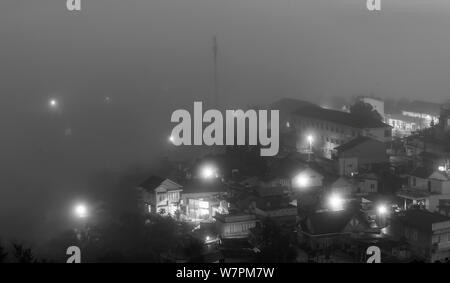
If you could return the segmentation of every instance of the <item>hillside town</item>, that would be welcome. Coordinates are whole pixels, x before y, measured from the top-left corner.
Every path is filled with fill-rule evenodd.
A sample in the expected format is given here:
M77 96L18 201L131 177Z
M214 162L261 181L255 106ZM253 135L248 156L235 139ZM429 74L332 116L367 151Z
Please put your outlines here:
M381 248L381 262L449 262L450 255L450 106L417 101L400 104L396 107L386 107L382 99L371 97L356 97L352 104L333 109L323 107L297 99L282 99L271 104L269 108L280 110L280 150L278 155L271 157L260 157L258 146L237 146L219 147L192 160L171 161L164 175L152 175L136 185L138 207L143 215L157 215L170 218L190 228L183 233L202 242L202 262L253 262L262 255L265 261L284 262L365 262L367 258L366 250L370 245ZM168 261L181 262L190 260L174 252L166 257Z

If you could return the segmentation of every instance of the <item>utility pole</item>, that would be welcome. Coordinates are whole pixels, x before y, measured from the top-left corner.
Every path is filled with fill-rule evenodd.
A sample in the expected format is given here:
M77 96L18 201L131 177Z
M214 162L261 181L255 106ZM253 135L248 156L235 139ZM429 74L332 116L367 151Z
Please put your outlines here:
M214 67L214 96L215 94L214 102L218 108L219 104L219 91L218 72L218 45L216 36L214 36L213 41L213 47Z

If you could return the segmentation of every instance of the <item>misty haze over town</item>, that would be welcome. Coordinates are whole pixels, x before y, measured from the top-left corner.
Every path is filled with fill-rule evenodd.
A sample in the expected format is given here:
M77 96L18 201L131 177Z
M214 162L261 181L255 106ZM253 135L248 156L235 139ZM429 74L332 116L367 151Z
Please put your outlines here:
M89 211L90 231L122 220L151 225L174 234L179 224L203 244L226 245L227 237L222 230L231 221L246 222L245 233L238 237L247 250L267 252L275 262L316 261L326 261L319 256L310 256L324 243L312 241L314 221L340 222L326 218L328 196L349 194L348 200L333 199L336 216L356 203L358 214L343 215L342 227L326 227L341 232L352 219L368 218L367 229L383 238L388 235L389 244L408 254L402 261L449 261L450 243L436 243L442 251L434 253L424 246L415 251L414 240L390 237L397 234L394 223L408 223L409 219L423 219L424 224L445 223L449 225L443 233L450 239L450 220L442 208L450 206L450 154L448 128L450 89L450 3L440 0L382 1L382 11L368 12L365 1L347 0L111 0L81 1L82 11L68 11L63 0L3 0L0 4L0 171L0 243L10 249L9 242L18 242L33 249L35 256L57 261L66 250L54 251L65 234L80 226L71 207L83 218ZM272 109L280 111L280 151L276 157L263 157L252 147L173 146L171 114L178 109L193 110L194 101L202 101L205 109ZM287 222L292 226L276 240L290 245L275 248L265 246L265 229L281 230ZM124 252L121 256L92 255L91 261L147 261L146 254L133 257ZM283 225L259 212L278 205L290 213ZM367 202L376 205L383 199L383 212L389 216L381 221L378 215L359 215ZM162 187L170 203L170 192L176 192L177 207L157 208ZM172 261L172 250L153 251L151 261ZM318 188L321 194L303 196L296 186ZM349 257L341 256L334 261L360 262L360 253ZM318 176L313 186L296 173ZM252 262L253 256L237 254L232 260ZM129 210L146 211L133 221ZM376 161L366 161L372 157L360 152L377 152ZM361 156L348 156L354 147ZM301 239L290 240L294 229ZM334 191L341 185L352 192ZM199 197L198 189L212 194ZM272 251L287 250L282 256ZM201 179L215 179L204 185ZM352 247L364 244L344 242ZM333 248L342 242L333 239ZM425 235L435 238L434 230ZM240 219L230 220L234 212ZM356 162L350 170L347 162ZM340 202L350 203L340 209Z

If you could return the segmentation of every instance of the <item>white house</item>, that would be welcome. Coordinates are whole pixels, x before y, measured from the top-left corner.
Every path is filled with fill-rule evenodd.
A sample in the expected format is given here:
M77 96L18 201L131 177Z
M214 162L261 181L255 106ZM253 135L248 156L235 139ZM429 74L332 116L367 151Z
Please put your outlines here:
M434 212L439 211L439 201L442 200L450 199L450 180L449 175L445 172L443 172L429 168L422 167L418 167L408 175L408 182L409 186L400 190L397 194L404 202L403 208L407 209L410 207L419 207Z
M138 190L141 194L140 195L140 204L146 212L151 213L159 213L165 215L174 215L179 208L181 197L181 192L183 191L183 187L179 184L169 179L164 179L157 176L151 176L138 186Z

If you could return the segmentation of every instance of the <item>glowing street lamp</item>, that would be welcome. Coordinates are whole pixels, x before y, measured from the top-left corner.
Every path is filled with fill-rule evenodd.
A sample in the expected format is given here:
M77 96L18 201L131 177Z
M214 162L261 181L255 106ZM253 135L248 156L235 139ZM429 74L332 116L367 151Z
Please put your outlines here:
M175 139L173 136L171 136L168 138L169 142L174 143Z
M307 137L308 143L309 141L310 148L311 150L313 140L313 136L312 135L308 135Z
M377 211L380 216L386 215L388 212L388 210L386 206L382 204L381 204L377 207Z
M333 211L336 211L343 210L344 203L344 199L338 194L334 193L329 196L328 203L329 208Z
M83 219L88 217L88 208L86 204L82 203L79 203L75 205L73 209L74 215L78 218Z
M387 216L389 212L388 208L387 206L383 204L379 204L376 209L377 211L377 224L380 228L385 227L386 227L387 221Z
M312 148L313 140L314 140L312 135L308 135L307 138L307 139L309 146L309 150L308 161L311 161Z
M58 105L58 103L56 99L51 99L49 102L49 106L52 108L56 108Z
M307 176L303 174L298 174L294 179L294 185L297 187L301 188L306 187L310 184L308 176Z
M210 165L206 165L202 167L200 171L201 178L206 179L211 179L217 177L217 172L216 168Z

